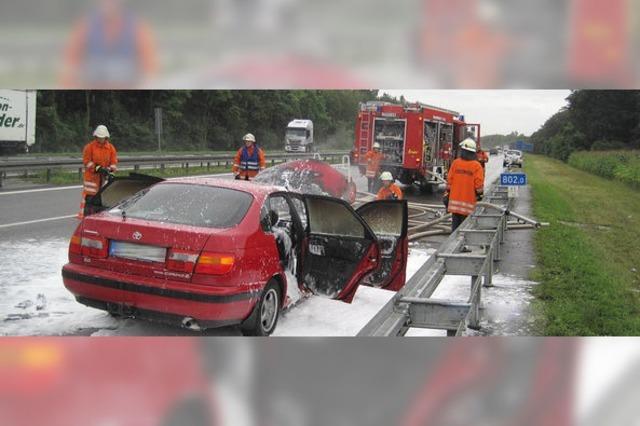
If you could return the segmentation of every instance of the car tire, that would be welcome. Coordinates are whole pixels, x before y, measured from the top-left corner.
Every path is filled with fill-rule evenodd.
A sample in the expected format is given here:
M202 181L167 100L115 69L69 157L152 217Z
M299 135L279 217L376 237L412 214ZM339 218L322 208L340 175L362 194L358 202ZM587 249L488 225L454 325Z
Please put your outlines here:
M282 298L280 286L272 279L266 285L259 300L256 304L250 316L242 323L241 328L242 333L247 336L269 336L275 330L281 310Z

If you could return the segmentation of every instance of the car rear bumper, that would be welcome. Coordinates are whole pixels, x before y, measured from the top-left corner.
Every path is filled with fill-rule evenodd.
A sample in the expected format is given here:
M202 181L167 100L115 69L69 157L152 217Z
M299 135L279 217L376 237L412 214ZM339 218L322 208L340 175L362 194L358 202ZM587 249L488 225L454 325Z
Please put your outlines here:
M152 319L157 319L182 325L185 318L193 318L202 327L212 327L240 323L250 314L259 296L259 291L252 291L230 287L207 287L200 285L198 291L188 287L190 283L133 276L111 271L106 271L83 265L69 263L63 267L62 273L64 285L76 298L80 303L101 309Z

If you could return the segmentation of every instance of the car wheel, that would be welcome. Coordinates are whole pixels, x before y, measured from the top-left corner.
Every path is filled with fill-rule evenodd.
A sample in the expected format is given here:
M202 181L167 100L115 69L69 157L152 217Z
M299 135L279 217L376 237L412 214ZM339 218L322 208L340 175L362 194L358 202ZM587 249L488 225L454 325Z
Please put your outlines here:
M241 328L244 335L253 336L268 336L275 330L281 309L281 290L277 283L272 280L266 286L261 296L252 313L242 325Z

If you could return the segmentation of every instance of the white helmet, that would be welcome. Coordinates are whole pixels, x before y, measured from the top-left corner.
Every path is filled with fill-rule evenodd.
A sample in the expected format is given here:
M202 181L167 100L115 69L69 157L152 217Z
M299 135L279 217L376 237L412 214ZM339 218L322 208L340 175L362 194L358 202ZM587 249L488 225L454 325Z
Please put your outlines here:
M109 138L110 136L108 129L105 125L98 125L93 133L93 136L99 138Z
M477 151L477 147L476 143L473 139L469 138L467 138L459 144L460 148L464 150L476 153Z
M389 171L385 171L381 173L380 178L381 181L394 181L394 179L392 175Z
M254 135L252 133L248 133L243 137L243 141L251 141L255 143L256 140Z
M377 142L376 141L373 145L373 148L376 149L380 149L381 147L381 145Z

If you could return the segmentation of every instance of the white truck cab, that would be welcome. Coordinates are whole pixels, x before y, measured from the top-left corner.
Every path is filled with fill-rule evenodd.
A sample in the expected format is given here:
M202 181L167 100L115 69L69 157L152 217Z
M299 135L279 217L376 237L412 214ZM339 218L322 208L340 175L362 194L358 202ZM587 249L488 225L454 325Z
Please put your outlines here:
M285 151L290 152L311 152L314 146L313 131L313 121L306 119L294 119L287 125L285 136Z

